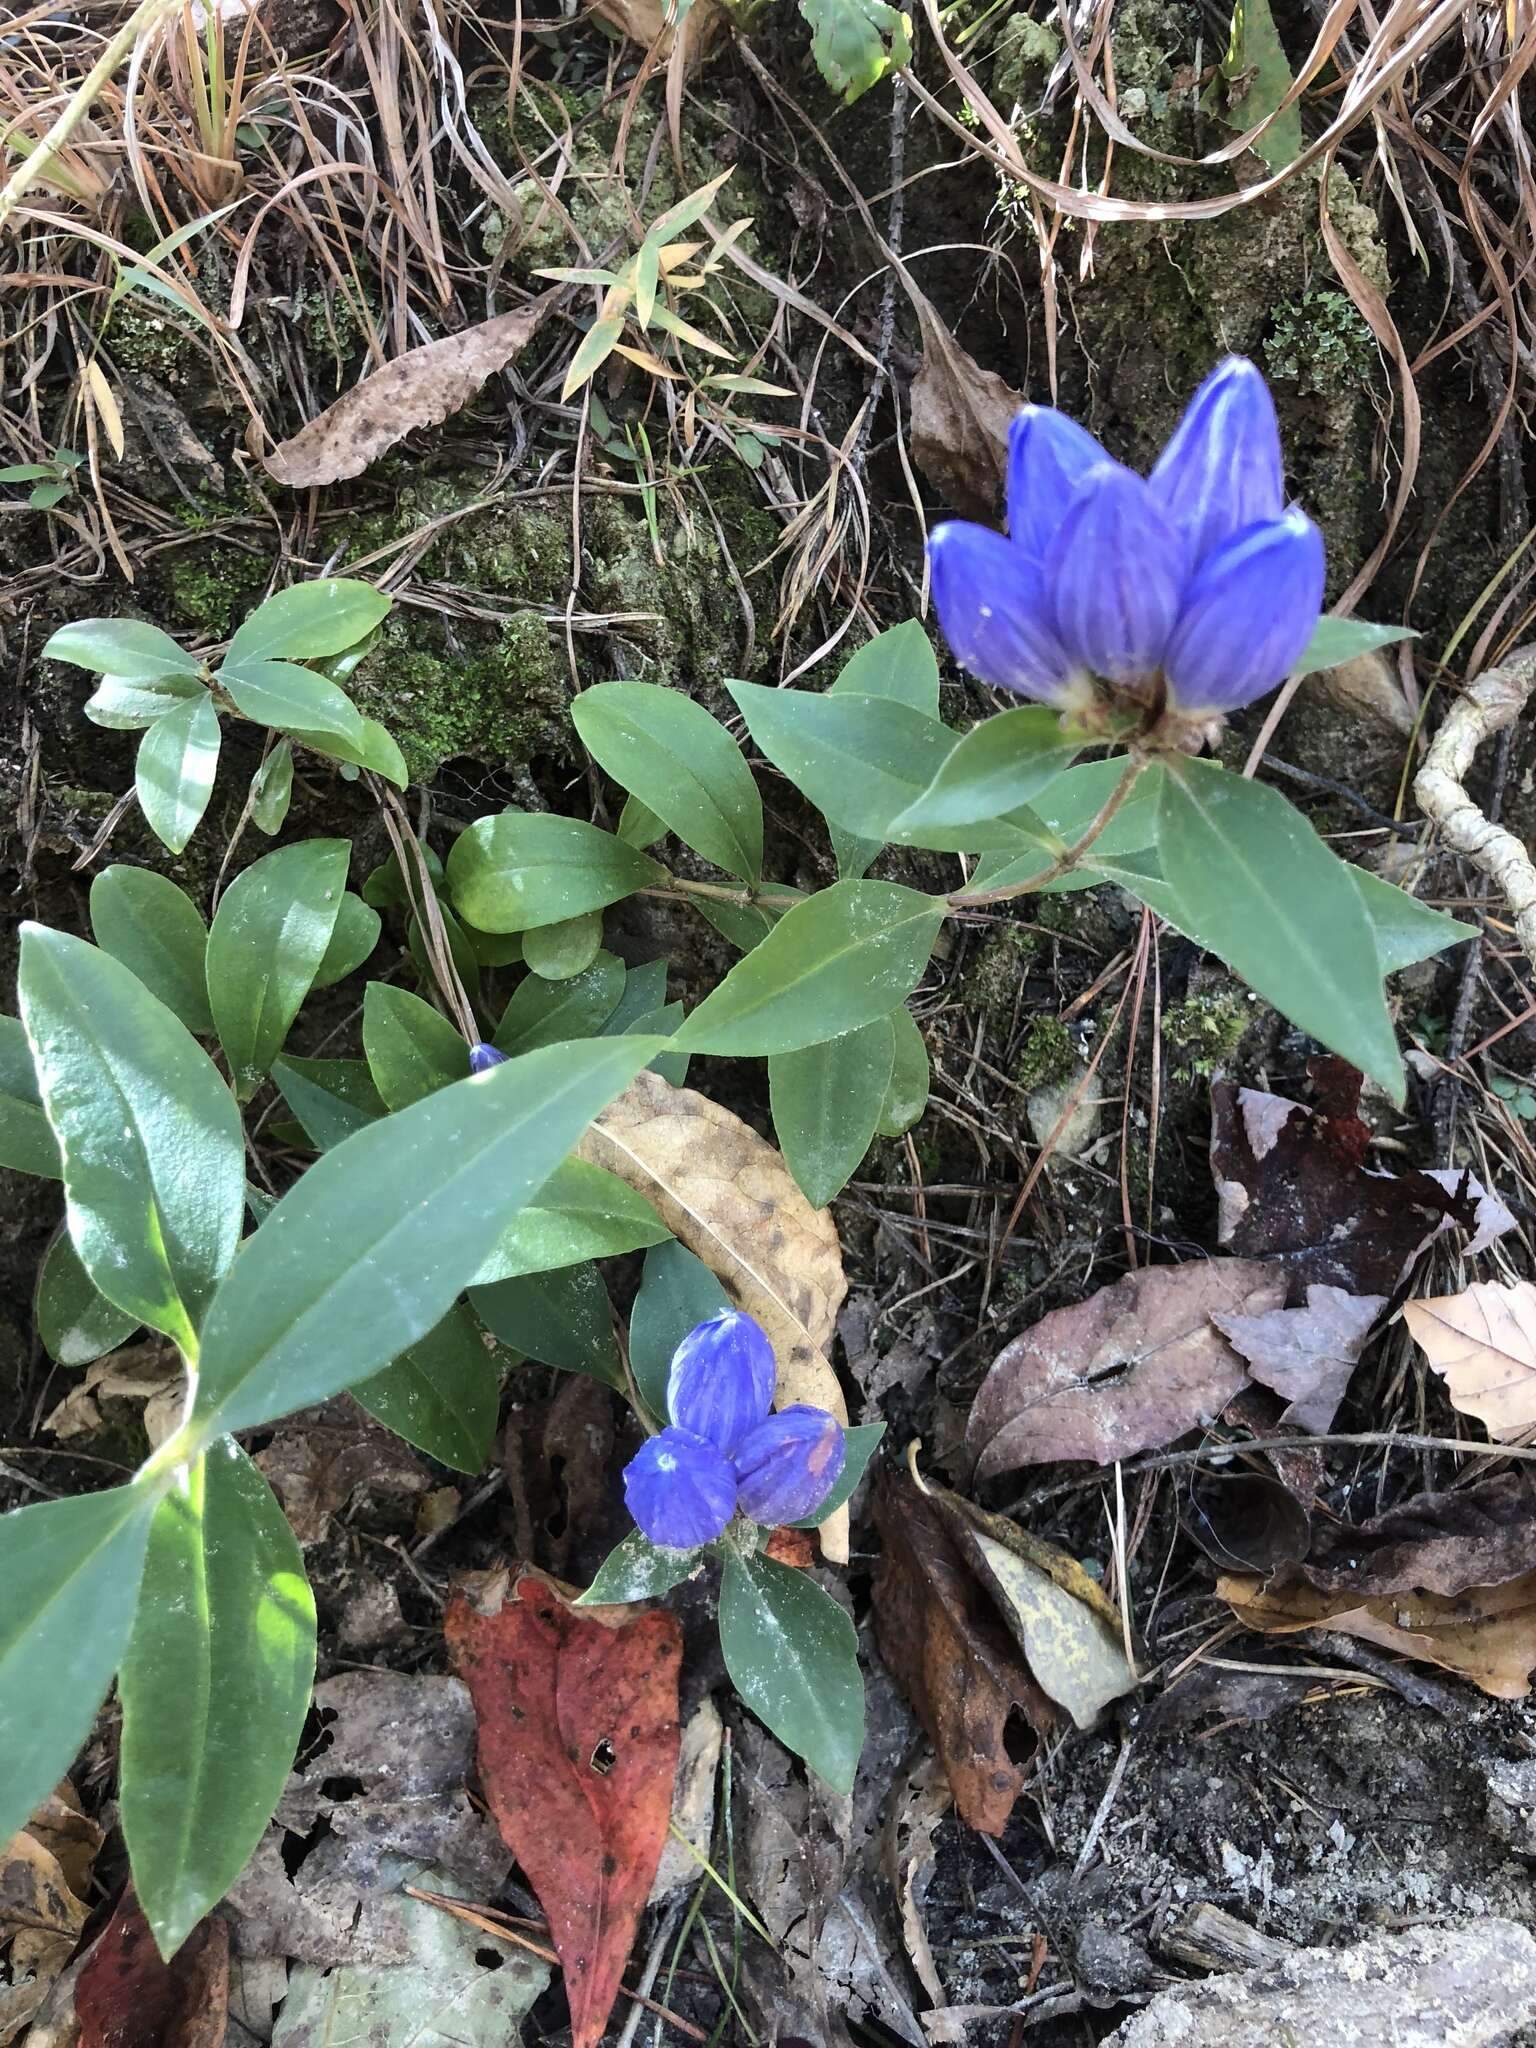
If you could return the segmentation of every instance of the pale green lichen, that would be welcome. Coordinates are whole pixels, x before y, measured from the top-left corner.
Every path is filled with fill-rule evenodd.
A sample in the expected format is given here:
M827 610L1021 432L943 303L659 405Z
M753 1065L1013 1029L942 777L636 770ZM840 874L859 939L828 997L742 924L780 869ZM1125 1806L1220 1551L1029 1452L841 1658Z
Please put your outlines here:
M1321 394L1340 389L1354 393L1370 379L1378 364L1377 345L1368 325L1351 299L1340 290L1312 289L1276 310L1271 332L1263 344L1264 361L1271 377L1291 380L1300 391Z

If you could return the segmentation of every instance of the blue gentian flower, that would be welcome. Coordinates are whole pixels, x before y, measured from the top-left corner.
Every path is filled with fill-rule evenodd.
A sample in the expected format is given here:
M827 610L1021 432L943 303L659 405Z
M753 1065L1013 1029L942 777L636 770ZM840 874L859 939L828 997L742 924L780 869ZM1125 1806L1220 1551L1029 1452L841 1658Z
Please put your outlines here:
M488 1043L481 1042L471 1046L469 1054L469 1067L471 1075L478 1075L489 1071L495 1066L506 1062L507 1056Z
M841 1425L826 1411L799 1404L771 1414L777 1371L770 1341L754 1318L728 1308L689 1331L673 1355L667 1388L671 1425L650 1439L624 1470L625 1500L643 1534L659 1547L692 1550L720 1536L736 1512L767 1526L805 1519L821 1505L842 1473L847 1450Z
M1084 429L1054 409L1028 405L1014 423L1010 445L1007 538L965 521L937 526L928 542L936 610L957 662L982 680L1066 710L1088 711L1096 704L1095 677L1155 710L1165 698L1175 715L1201 717L1235 710L1272 690L1300 660L1321 611L1325 554L1320 531L1298 508L1286 506L1277 420L1264 378L1250 361L1232 356L1203 382L1147 480L1114 462Z

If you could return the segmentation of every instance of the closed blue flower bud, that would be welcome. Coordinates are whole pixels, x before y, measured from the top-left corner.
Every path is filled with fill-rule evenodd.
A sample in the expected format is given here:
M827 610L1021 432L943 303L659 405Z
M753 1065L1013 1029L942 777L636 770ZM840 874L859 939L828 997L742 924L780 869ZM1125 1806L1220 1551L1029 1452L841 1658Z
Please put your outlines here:
M1266 694L1296 666L1318 621L1324 588L1324 543L1316 526L1296 507L1280 518L1248 527L1203 561L1189 584L1164 661L1171 697L1180 712L1229 712Z
M720 1450L688 1431L673 1426L650 1438L624 1469L625 1500L639 1528L652 1543L667 1549L688 1550L712 1541L722 1533L735 1511L737 1489L734 1474Z
M1079 424L1055 408L1028 405L1015 417L1010 434L1007 497L1009 538L1038 560L1043 557L1065 514L1069 503L1089 471L1109 459L1100 444Z
M1285 505L1282 455L1273 401L1261 373L1244 358L1228 357L1206 378L1190 403L1151 474L1148 485L1155 504L1186 539L1195 565L1241 530L1257 522L1280 518Z
M948 522L934 529L929 541L935 608L956 661L979 679L1046 703L1061 702L1071 683L1071 667L1052 624L1041 565L1021 548L988 529L966 522Z
M477 1075L487 1072L497 1065L505 1062L508 1057L489 1044L481 1042L470 1047L469 1066L471 1074Z
M805 1519L819 1508L843 1471L846 1454L844 1432L835 1418L823 1410L796 1404L765 1420L742 1439L734 1458L739 1508L753 1520L770 1527Z
M1176 616L1187 571L1186 544L1154 504L1146 482L1120 465L1106 462L1088 473L1048 549L1044 567L1058 634L1070 658L1095 674L1116 681L1134 680L1156 672Z
M666 1395L671 1422L707 1441L728 1457L744 1435L769 1414L776 1380L776 1364L771 1344L761 1327L748 1315L728 1307L690 1331L673 1353Z

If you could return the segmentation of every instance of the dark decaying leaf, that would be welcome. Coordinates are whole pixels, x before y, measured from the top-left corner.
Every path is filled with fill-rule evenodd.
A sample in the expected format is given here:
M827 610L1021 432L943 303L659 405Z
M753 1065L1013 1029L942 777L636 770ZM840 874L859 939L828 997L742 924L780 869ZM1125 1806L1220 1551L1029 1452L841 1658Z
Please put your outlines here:
M949 333L932 304L908 285L922 333L922 363L911 389L911 454L937 492L955 510L995 525L1002 507L1011 423L1025 401L994 372L984 371Z
M548 293L528 306L411 350L364 377L313 420L262 458L266 470L279 482L294 488L325 485L359 475L410 431L440 423L469 403L489 377L510 363L536 334L556 294Z
M1253 1314L1217 1314L1212 1318L1247 1364L1251 1376L1288 1400L1280 1422L1317 1435L1329 1431L1369 1333L1387 1302L1384 1295L1352 1295L1333 1285L1309 1284L1304 1305Z
M1052 1728L1056 1716L979 1587L936 1501L924 1495L904 1473L887 1473L876 1491L874 1513L882 1544L874 1588L875 1625L882 1657L907 1694L945 1768L960 1816L975 1830L1000 1835L1023 1785L1023 1772L1009 1752L1006 1733L1010 1715L1016 1707L1038 1735Z
M1299 1704L1318 1682L1310 1673L1283 1671L1236 1671L1220 1665L1196 1664L1152 1700L1140 1718L1138 1732L1149 1739L1165 1738L1207 1724L1257 1723Z
M1166 1445L1193 1428L1212 1422L1248 1381L1241 1361L1210 1320L1215 1313L1257 1314L1280 1307L1285 1297L1284 1275L1252 1259L1225 1259L1143 1270L1102 1289L1088 1300L1053 1312L1009 1344L995 1361L980 1388L967 1425L967 1445L981 1480L1024 1466L1065 1459L1089 1459L1100 1464Z
M1499 1233L1490 1211L1499 1209L1468 1176L1440 1178L1418 1170L1396 1175L1373 1171L1365 1165L1371 1130L1357 1114L1361 1076L1341 1060L1325 1056L1309 1063L1318 1098L1314 1107L1224 1083L1213 1085L1211 1164L1219 1198L1219 1242L1238 1257L1275 1259L1291 1280L1293 1301L1311 1283L1331 1285L1358 1295L1391 1295L1404 1282L1424 1247L1452 1222L1480 1245Z
M168 1965L161 1958L131 1888L122 1895L112 1917L87 1958L76 1987L75 2010L79 2027L78 2048L221 2048L228 2028L230 1930L222 1919L212 1915L197 1926Z
M454 1666L472 1694L478 1727L478 1759L484 1792L504 1838L540 1901L563 1968L575 2048L594 2048L601 2039L667 1835L680 1743L678 1700L682 1628L665 1610L573 1610L548 1580L530 1571L511 1583L497 1573L457 1593L445 1615L445 1634Z
M1267 1573L1307 1555L1312 1523L1308 1510L1278 1479L1259 1471L1246 1468L1227 1473L1197 1472L1190 1482L1184 1519L1186 1528L1206 1554L1223 1569Z
M1527 1474L1512 1471L1454 1491L1424 1493L1362 1524L1319 1524L1308 1559L1281 1576L1283 1580L1300 1580L1323 1593L1374 1596L1415 1591L1451 1596L1475 1587L1497 1586L1536 1570L1536 1488Z

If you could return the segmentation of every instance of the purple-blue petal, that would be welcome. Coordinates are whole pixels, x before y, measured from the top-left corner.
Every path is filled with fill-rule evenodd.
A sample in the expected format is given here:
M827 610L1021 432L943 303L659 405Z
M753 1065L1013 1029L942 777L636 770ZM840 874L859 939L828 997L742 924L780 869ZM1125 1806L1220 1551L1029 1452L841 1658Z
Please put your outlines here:
M1102 446L1085 428L1055 408L1030 405L1017 414L1010 432L1007 501L1009 537L1037 559L1042 558L1085 474L1108 459Z
M1165 666L1172 700L1181 712L1230 711L1268 693L1297 665L1320 615L1324 586L1325 559L1322 535L1310 519L1294 506L1280 518L1248 527L1207 558L1192 579L1169 644Z
M1257 522L1279 518L1285 506L1282 454L1274 405L1263 376L1251 362L1236 356L1224 359L1199 387L1153 470L1148 483L1154 503L1185 536L1195 564L1242 529Z
M1183 540L1155 506L1145 481L1120 465L1106 462L1088 473L1046 554L1044 572L1059 639L1074 662L1107 680L1128 681L1149 674L1158 667L1178 610L1186 573L1187 554Z
M482 1074L491 1070L495 1066L506 1062L508 1056L487 1043L481 1042L471 1046L469 1054L469 1070L472 1075Z
M843 1471L846 1454L844 1432L835 1418L824 1410L796 1404L765 1420L742 1440L733 1459L738 1491L738 1505L752 1520L769 1527L805 1519L819 1508Z
M989 529L966 522L947 522L934 529L928 540L936 614L957 662L980 680L1047 703L1059 701L1071 680L1072 669L1051 622L1051 611L1039 563L1012 542Z
M744 1435L769 1414L778 1371L771 1343L757 1321L736 1309L723 1309L714 1317L694 1327L677 1347L670 1364L667 1397L671 1421L729 1455Z
M729 1463L715 1447L687 1430L671 1427L650 1438L623 1471L626 1505L642 1532L653 1543L668 1549L691 1550L718 1537L731 1519L736 1507L736 1482Z

